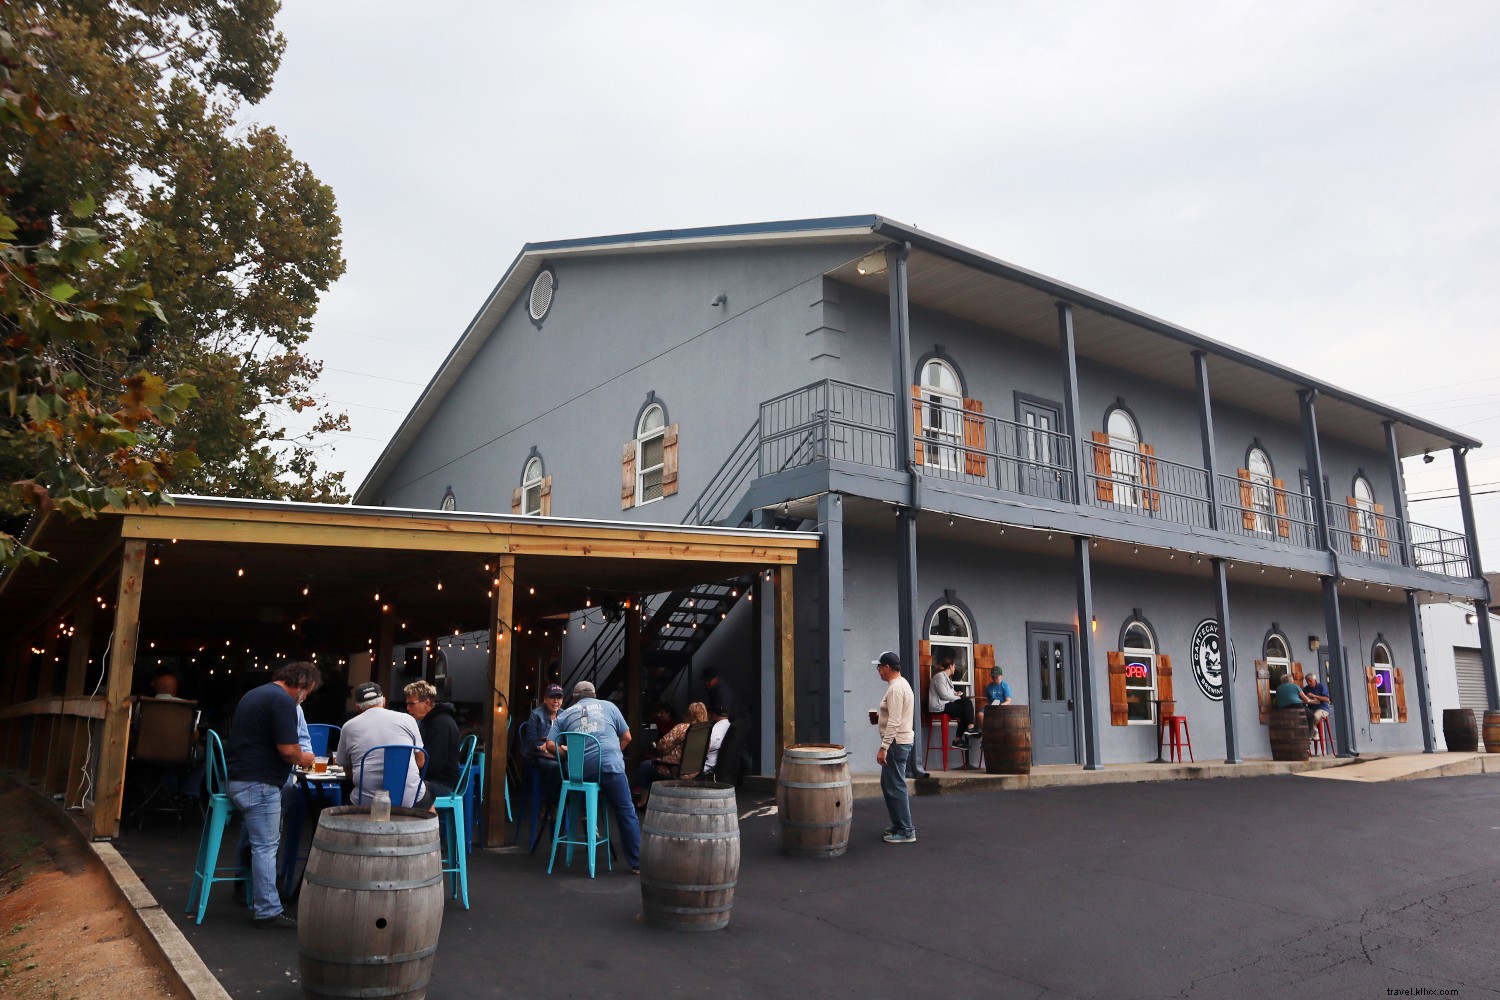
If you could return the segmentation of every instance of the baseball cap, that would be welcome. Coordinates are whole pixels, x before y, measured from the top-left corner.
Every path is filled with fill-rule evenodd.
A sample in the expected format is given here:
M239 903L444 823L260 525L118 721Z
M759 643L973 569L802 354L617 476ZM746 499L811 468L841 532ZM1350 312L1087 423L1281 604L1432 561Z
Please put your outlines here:
M872 662L876 665L882 665L897 668L901 667L901 660L899 655L893 651L885 651L880 654L878 659Z
M596 689L593 683L586 681L578 681L573 688L573 696L575 699L584 698L592 698L596 696Z
M563 688L556 683L547 685L544 691L544 697L562 697L564 694Z
M1003 669L997 666L990 669L990 674L992 677L999 676L1003 676Z
M379 685L373 682L366 682L357 686L352 693L352 700L358 706L367 705L383 697L383 693Z

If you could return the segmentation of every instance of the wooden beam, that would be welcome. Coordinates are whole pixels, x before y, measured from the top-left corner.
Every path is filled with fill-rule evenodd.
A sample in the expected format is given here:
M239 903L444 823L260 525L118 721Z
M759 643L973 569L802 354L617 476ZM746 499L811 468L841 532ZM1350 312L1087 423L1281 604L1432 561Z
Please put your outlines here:
M490 688L488 717L489 721L489 737L486 742L485 811L485 847L501 848L507 841L509 832L504 803L508 764L508 721L512 712L510 704L512 657L515 640L512 632L515 590L516 559L512 554L499 555L496 576L499 582L495 589L492 605L488 668Z
M92 640L92 629L96 606L90 594L82 594L75 605L72 617L73 634L70 640L69 659L63 692L65 697L79 697L83 695L86 682L88 663Z
M779 566L774 569L776 656L775 672L777 689L776 721L779 743L776 768L779 772L779 751L795 743L795 693L792 567Z
M93 839L108 839L117 835L123 798L129 728L130 696L138 637L139 613L144 579L146 542L133 539L125 542L118 583L113 636L106 683L106 711L96 779L95 807L92 819Z
M624 649L626 672L626 720L634 735L640 735L642 720L642 643L640 604L638 599L632 599L624 614ZM627 777L635 775L638 771L642 747L639 740L633 738L627 748Z

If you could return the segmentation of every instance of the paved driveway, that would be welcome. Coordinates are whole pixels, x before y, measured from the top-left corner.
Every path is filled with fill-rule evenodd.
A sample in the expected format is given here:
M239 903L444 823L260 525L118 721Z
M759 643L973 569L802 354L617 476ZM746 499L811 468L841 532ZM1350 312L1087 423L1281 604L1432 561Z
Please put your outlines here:
M1363 785L1281 776L942 796L914 800L919 843L887 846L878 839L886 820L880 799L857 801L851 850L844 858L820 861L783 858L774 816L742 820L743 863L730 928L714 934L677 934L649 930L633 919L641 906L637 880L619 871L590 881L581 864L547 877L544 856L475 854L471 872L471 911L448 904L430 997L636 998L847 997L1387 997L1388 990L1455 989L1465 999L1500 996L1500 785L1493 775ZM177 919L207 963L235 998L298 998L295 934L252 931L221 886L201 928ZM127 836L116 843L167 908L175 913L185 901L197 833L165 830ZM743 813L765 802L742 795Z

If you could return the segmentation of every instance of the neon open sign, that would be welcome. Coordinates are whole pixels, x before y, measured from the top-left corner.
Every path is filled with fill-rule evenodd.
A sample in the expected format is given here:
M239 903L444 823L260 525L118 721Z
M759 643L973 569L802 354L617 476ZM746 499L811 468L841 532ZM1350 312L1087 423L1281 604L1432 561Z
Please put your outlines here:
M1126 665L1125 672L1127 678L1133 679L1144 680L1149 679L1149 666L1145 663L1133 662Z
M1376 672L1376 684L1377 690L1385 691L1389 681L1389 678L1387 674L1380 672Z

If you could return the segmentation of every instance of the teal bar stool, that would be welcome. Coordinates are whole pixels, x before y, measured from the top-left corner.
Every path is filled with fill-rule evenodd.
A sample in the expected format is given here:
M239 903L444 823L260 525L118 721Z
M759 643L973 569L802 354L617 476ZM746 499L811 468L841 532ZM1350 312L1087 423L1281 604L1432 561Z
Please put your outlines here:
M477 737L469 734L460 745L461 770L458 783L451 795L434 797L433 807L439 817L442 834L442 873L447 875L451 897L461 900L465 909L469 909L467 881L467 855L469 850L464 803L471 781Z
M212 885L221 882L242 882L253 906L253 881L247 873L241 874L237 867L220 869L218 862L224 831L230 816L235 810L227 792L227 771L221 742L217 734L210 730L206 733L207 747L206 779L209 796L209 805L200 842L188 904L185 912L195 916L195 923L201 924L205 914ZM220 871L233 871L234 875L220 875Z
M599 816L598 803L600 788L601 751L598 739L586 733L568 732L560 734L563 752L561 789L547 874L552 872L559 844L566 845L565 865L571 866L574 845L588 848L589 875L594 878L596 870L596 847L605 846L607 866L612 870L612 859L607 810L603 831L599 832ZM585 827L581 838L574 838L567 817L569 797L575 791L583 796L585 809Z

